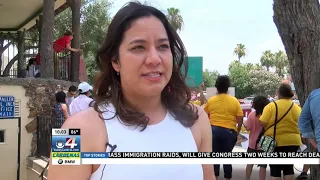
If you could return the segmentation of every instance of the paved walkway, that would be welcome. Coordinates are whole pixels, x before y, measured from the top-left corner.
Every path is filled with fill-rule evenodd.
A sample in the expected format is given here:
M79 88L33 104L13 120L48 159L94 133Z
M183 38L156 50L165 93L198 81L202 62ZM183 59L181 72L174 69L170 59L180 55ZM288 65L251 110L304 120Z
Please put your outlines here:
M246 164L242 164L244 165L233 165L233 180L245 180L245 174ZM256 165L255 167L254 165L251 177L252 180L259 180L259 169ZM300 172L296 170L298 170L302 171L303 165L295 165L295 173L297 177L300 173ZM233 152L246 152L246 149L245 149L241 147L235 147L233 150ZM223 175L223 168L224 167L220 166L221 167L220 172L220 176L218 180L224 180ZM267 171L267 179L269 179L270 170L268 166Z
M233 169L233 176L232 180L244 180L246 179L245 174L246 165L232 165ZM259 180L259 168L256 166L254 166L251 177L251 180ZM218 180L224 180L223 175L223 170L222 165L220 171L220 176ZM270 172L269 166L267 169L267 178L265 179L269 179ZM296 177L297 176L301 173L295 170ZM300 168L296 166L295 166L298 170L302 170L302 167Z

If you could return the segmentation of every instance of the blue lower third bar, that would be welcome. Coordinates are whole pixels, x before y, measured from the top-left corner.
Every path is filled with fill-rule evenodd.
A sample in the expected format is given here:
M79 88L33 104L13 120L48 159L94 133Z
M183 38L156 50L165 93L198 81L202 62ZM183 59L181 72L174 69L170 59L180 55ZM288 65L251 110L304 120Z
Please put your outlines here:
M81 152L81 158L108 158L109 156L110 155L106 152Z

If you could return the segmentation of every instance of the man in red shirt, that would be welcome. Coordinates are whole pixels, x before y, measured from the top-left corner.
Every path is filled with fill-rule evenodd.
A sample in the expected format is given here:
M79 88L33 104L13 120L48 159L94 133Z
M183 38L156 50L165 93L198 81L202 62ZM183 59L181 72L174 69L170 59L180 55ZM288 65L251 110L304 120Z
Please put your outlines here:
M82 50L80 49L76 49L71 47L71 41L73 38L73 33L70 31L66 31L66 33L64 35L54 42L53 41L53 45L54 53L64 52L62 51L68 50L74 52L79 52ZM36 56L36 59L39 66L40 64L40 51Z

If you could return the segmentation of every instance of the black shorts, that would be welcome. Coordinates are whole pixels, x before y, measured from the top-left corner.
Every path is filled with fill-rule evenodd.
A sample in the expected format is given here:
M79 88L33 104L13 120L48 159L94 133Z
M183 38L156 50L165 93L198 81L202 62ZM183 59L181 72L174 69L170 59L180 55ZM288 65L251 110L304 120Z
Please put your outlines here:
M263 152L260 150L252 149L248 147L247 152ZM267 168L267 165L265 164L259 164L257 165L258 167Z
M294 169L293 165L270 165L270 176L275 177L281 177L282 173L283 173L284 176L289 175L294 175ZM299 148L299 146L280 146L275 148L274 152L297 152Z

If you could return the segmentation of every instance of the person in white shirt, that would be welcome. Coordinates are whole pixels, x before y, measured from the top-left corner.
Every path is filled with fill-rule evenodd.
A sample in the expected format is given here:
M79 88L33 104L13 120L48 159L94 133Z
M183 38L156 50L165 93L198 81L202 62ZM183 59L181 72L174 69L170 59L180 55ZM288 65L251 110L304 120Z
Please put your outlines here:
M90 85L86 82L83 82L78 85L79 96L77 97L71 102L70 107L70 115L72 115L76 113L86 109L89 108L90 103L94 100L88 96L90 96L90 91L92 90L92 86Z
M66 104L68 108L68 112L69 116L71 115L70 110L70 105L75 98L77 94L77 87L72 85L73 86L70 86L68 91L67 94L66 100Z
M30 58L26 69L26 77L36 77L36 76L39 72L40 71L36 68L37 62L35 58L31 58L31 60Z

